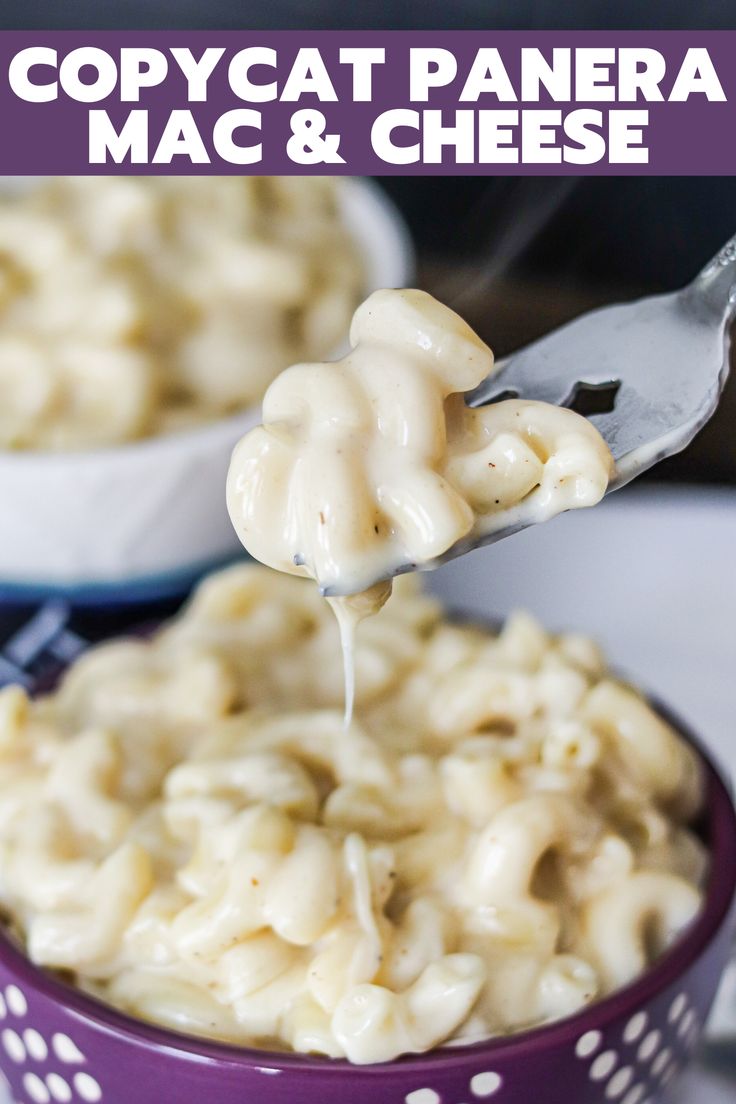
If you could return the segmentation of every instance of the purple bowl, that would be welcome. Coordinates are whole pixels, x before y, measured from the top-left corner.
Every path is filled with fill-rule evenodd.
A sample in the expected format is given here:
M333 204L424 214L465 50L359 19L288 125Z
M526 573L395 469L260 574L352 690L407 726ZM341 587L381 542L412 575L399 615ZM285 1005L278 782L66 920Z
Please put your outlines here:
M514 1036L461 1048L446 1048L380 1065L356 1067L342 1061L260 1051L207 1042L144 1024L102 1004L33 966L7 936L0 934L0 1064L17 1104L45 1104L70 1102L120 1104L296 1104L522 1104L653 1104L687 1063L696 1047L730 950L732 907L736 885L736 818L731 798L713 763L679 722L676 726L700 752L706 773L707 799L702 832L712 857L704 907L695 922L679 941L634 983L568 1019Z

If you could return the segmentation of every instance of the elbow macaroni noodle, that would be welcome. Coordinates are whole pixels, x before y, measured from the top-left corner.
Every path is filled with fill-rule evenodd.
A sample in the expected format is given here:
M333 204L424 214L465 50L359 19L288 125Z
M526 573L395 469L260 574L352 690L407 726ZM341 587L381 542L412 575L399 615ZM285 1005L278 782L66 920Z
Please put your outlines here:
M0 447L8 449L75 449L107 445L194 425L257 403L276 374L299 357L326 355L342 341L362 288L363 275L355 247L338 214L335 182L325 178L226 177L67 177L38 185L22 196L5 196L0 202Z
M32 702L17 686L0 691L0 902L36 964L72 972L79 985L134 1015L192 1033L278 1049L290 1048L367 1063L524 1029L569 1014L634 977L690 923L700 906L705 853L686 825L700 805L700 780L695 754L635 691L608 676L596 647L579 636L550 637L526 615L514 615L499 634L449 623L411 579L400 579L382 615L366 622L357 644L357 711L351 726L342 727L338 629L311 583L239 565L205 580L184 612L151 639L107 643L75 662L54 694Z

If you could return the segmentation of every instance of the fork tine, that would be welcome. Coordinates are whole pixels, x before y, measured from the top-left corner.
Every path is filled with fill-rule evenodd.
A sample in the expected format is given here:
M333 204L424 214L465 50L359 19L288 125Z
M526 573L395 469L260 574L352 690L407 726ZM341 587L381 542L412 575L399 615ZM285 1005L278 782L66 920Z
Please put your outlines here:
M517 398L541 401L560 406L565 404L571 393L571 381L548 377L532 381L521 378L514 374L515 357L504 364L503 368L481 383L478 388L467 394L466 398L467 406L478 407L501 401L508 398Z

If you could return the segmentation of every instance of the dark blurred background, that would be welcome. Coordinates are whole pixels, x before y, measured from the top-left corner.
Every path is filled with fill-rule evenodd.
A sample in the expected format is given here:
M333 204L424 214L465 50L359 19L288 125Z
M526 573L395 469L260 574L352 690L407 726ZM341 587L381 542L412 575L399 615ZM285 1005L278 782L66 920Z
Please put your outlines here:
M254 0L25 0L4 0L0 8L0 24L6 28L62 28L261 29L617 29L728 29L734 22L733 0L610 0L471 0L369 0L352 0L351 4L332 0L275 0L267 4Z
M736 230L736 180L729 178L393 178L380 181L404 212L417 242L420 283L463 314L501 356L595 306L675 288L688 282ZM648 478L736 483L736 364L717 413L687 451L654 468Z
M419 281L466 315L500 355L596 305L676 287L688 281L736 229L736 180L729 178L565 178L389 177L381 181L402 210L414 234L419 260ZM2 0L0 22L3 28L152 29L374 29L730 29L736 22L735 0L619 0L618 4L582 0L404 0L398 3L273 0L267 5L247 0L114 0ZM717 415L685 454L658 466L651 477L736 483L736 373L732 377Z

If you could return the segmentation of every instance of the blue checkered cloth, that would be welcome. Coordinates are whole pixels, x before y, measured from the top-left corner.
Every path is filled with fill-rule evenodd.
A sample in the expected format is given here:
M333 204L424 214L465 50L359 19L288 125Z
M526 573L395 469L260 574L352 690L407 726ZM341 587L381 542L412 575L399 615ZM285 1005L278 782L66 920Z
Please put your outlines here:
M40 683L52 678L82 653L88 647L88 641L71 627L72 609L66 601L52 600L36 608L26 611L13 611L13 615L7 614L4 619L11 624L10 632L6 623L5 639L0 648L0 686L17 683L33 691ZM19 616L23 619L17 624Z
M180 608L184 595L149 602L100 604L96 606L77 606L62 597L55 597L37 605L0 605L0 688L10 684L20 684L32 693L50 689L66 667L92 645L123 633L145 635Z

